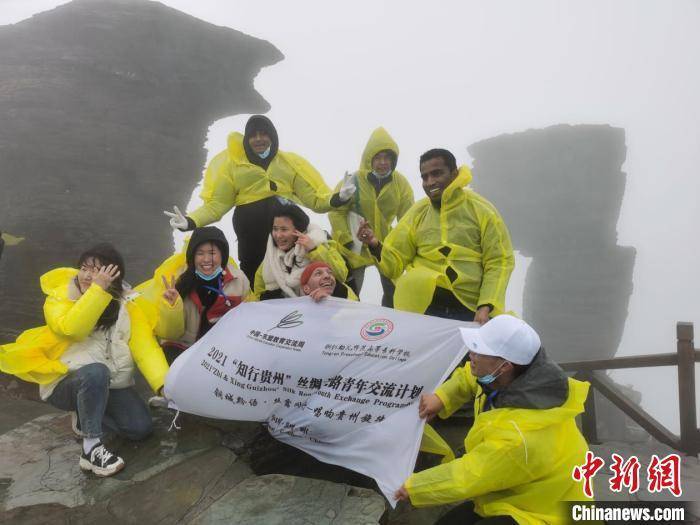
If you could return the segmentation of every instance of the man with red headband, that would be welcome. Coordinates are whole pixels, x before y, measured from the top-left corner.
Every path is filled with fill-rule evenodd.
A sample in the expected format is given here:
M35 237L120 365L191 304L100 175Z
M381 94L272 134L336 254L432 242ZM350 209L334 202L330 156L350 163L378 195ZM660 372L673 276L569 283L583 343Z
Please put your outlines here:
M337 282L334 276L331 268L326 262L320 261L314 261L305 268L300 279L301 291L303 295L310 296L314 302L319 302L326 297L330 296L354 300L358 300L356 296L345 284Z

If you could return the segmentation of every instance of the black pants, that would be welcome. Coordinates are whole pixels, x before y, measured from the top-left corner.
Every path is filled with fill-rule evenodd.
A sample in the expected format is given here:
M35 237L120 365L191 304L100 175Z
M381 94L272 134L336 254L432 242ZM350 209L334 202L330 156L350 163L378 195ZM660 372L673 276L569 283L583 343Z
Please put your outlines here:
M273 220L273 213L276 197L269 197L255 202L235 207L232 220L233 228L237 238L238 246L238 257L240 264L240 268L247 277L252 289L256 271L264 259L268 237L271 231Z
M473 502L467 501L454 508L438 520L434 525L517 525L517 522L511 517L506 515L489 517L485 518L475 513Z
M431 303L423 314L449 319L463 321L473 321L475 316L475 312L466 307L456 298L452 292L443 288L436 287Z

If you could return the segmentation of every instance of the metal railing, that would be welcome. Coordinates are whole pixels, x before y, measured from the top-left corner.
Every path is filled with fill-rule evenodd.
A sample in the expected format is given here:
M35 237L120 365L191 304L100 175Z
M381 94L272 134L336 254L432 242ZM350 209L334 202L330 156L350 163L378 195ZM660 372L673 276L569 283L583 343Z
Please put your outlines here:
M590 382L591 386L621 410L656 439L687 455L697 455L700 451L700 433L697 426L695 380L695 363L700 361L700 351L694 348L694 331L693 324L680 322L677 326L677 352L673 353L562 363L562 367L565 371L574 372L574 378ZM598 371L604 370L652 367L659 366L677 366L680 421L680 436L673 433L637 404L627 398L608 376ZM584 435L590 443L598 443L595 398L592 390L588 396L581 422Z

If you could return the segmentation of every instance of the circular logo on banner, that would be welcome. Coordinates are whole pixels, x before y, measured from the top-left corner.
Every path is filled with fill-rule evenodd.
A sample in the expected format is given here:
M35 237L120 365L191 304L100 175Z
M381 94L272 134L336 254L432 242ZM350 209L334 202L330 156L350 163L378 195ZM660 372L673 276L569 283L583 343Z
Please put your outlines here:
M393 323L387 319L375 319L366 323L362 328L360 334L362 338L368 341L374 341L382 339L389 335L393 331L394 327Z

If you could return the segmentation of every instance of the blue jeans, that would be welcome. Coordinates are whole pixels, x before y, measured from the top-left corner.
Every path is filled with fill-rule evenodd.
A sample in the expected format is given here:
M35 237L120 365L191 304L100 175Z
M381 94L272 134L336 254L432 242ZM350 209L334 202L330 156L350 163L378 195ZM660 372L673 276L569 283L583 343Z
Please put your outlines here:
M81 431L89 438L100 438L104 431L110 431L132 440L142 440L152 433L152 420L147 407L134 388L110 389L110 375L108 367L100 363L92 363L69 373L57 385L47 400L50 404L62 410L77 412Z

